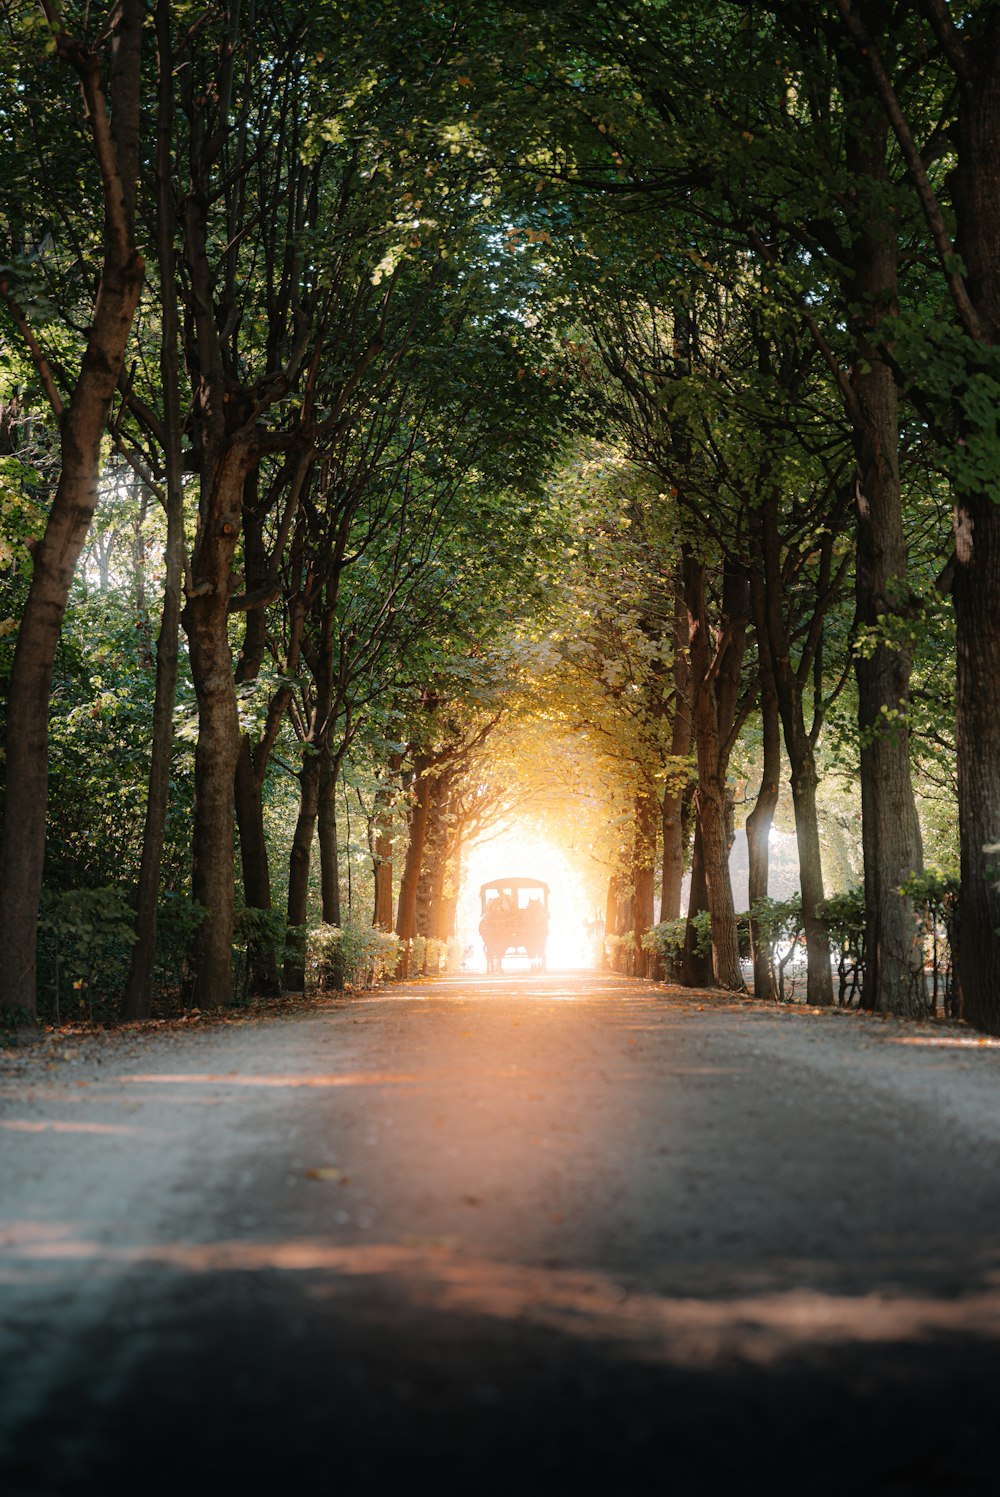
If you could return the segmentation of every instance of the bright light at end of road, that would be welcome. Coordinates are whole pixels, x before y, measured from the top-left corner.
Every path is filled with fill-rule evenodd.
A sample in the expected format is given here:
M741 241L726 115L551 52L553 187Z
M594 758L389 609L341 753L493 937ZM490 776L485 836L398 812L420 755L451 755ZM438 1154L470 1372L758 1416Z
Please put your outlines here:
M457 913L458 938L463 948L473 947L468 967L485 971L483 944L478 929L481 914L479 891L482 884L497 878L515 877L536 878L548 883L550 920L547 954L548 970L589 968L595 966L594 941L587 929L593 913L589 906L579 877L564 853L556 845L515 829L477 846L470 852ZM504 959L504 970L513 974L529 970L526 957L510 955Z

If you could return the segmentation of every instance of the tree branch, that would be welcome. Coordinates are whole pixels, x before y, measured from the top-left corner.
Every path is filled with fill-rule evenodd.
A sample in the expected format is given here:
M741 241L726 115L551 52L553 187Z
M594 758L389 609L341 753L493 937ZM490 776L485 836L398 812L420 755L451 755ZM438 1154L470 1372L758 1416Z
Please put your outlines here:
M913 179L957 313L966 332L977 342L985 341L982 325L970 298L963 279L956 269L956 252L949 236L940 204L928 177L925 166L895 91L883 64L879 51L850 0L835 0L844 24L867 64L881 102Z
M61 420L65 409L64 403L55 382L51 366L23 311L14 298L8 278L0 275L0 294L7 305L13 320L28 349L46 394L57 420Z

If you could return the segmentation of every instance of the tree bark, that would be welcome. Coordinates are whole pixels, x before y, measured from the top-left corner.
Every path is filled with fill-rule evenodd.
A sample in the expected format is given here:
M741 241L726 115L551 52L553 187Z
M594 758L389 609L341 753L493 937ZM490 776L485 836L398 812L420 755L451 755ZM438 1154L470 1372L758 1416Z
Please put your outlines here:
M157 937L157 911L174 739L173 715L179 664L179 637L184 558L184 531L176 278L173 237L174 217L171 178L173 107L173 58L170 31L169 0L157 0L155 19L159 67L156 166L157 198L157 251L160 270L161 332L160 371L163 395L163 453L167 527L163 602L156 648L156 677L152 724L151 758L142 852L136 900L136 932L121 1010L123 1021L148 1018L152 1008L152 983Z
M735 576L727 569L719 634L714 649L708 625L706 591L706 568L688 553L684 563L685 597L688 615L692 690L692 716L698 768L698 783L695 801L708 906L711 916L713 977L718 986L738 991L744 988L728 858L725 785L728 756L726 740L735 707L735 695L743 649L743 629L736 595L739 590Z
M678 919L680 914L681 891L688 832L687 806L690 800L690 785L678 770L677 761L687 758L691 751L690 669L687 648L687 615L684 603L682 579L676 581L675 604L673 676L674 692L674 712L671 741L672 772L664 789L662 805L662 874L659 918L661 922Z
M608 886L606 896L604 930L605 941L602 947L602 966L605 970L613 965L608 956L607 938L617 933L619 906L619 876L614 873L609 876Z
M410 944L416 932L415 924L417 891L423 862L431 795L430 778L428 774L430 759L418 755L415 761L415 778L413 786L413 803L408 820L409 837L403 873L400 882L396 929L402 945L401 977L410 976Z
M966 1019L987 1032L1000 1033L1000 893L996 849L1000 841L1000 523L1000 506L971 479L956 482L953 600L956 624L956 732L961 870L961 886L956 923L956 973ZM1000 14L993 5L961 16L938 0L922 0L937 46L937 58L954 70L959 111L953 136L956 158L948 179L953 191L956 237L953 254L946 220L874 37L866 30L865 17L850 0L838 0L838 9L869 71L918 195L959 323L969 342L969 377L982 373L985 354L989 378L995 382L995 349L1000 337L1000 178L996 169L1000 145ZM962 445L973 435L959 397L955 408ZM993 436L981 431L975 437L993 443Z
M28 342L60 423L62 471L42 539L35 551L32 578L16 644L7 697L6 799L0 864L0 1009L34 1015L36 1008L36 938L45 849L48 772L48 714L54 658L73 574L97 505L102 443L146 269L135 241L134 223L140 124L141 44L145 10L144 0L123 0L118 17L110 83L114 109L110 118L98 54L64 34L57 37L57 51L78 73L83 87L87 124L101 171L104 214L103 265L87 344L70 404L64 411L49 368L1 275L0 289Z
M236 821L239 831L244 901L247 908L268 912L272 910L272 893L268 849L264 825L263 780L257 769L249 736L241 734L234 783L234 801ZM278 996L282 987L274 939L263 936L249 943L247 956L249 964L248 992L264 996Z
M757 573L753 581L755 628L762 671L761 700L762 738L762 766L761 783L754 807L746 821L749 869L748 882L748 900L751 913L756 901L768 897L769 867L769 837L779 797L781 726L764 624L762 587ZM758 921L750 914L750 930L755 996L763 1000L774 999L773 973L767 943L761 937Z
M303 991L305 983L305 935L308 918L308 901L312 848L318 816L320 776L320 758L307 744L303 750L302 766L299 773L300 803L290 855L287 910L288 932L284 973L285 987L291 991Z
M192 843L192 893L207 912L193 946L188 997L200 1007L214 1008L230 1000L234 925L235 777L240 744L236 691L228 627L230 582L241 517L243 485L253 457L247 440L222 438L219 456L208 455L202 477L201 524L192 557L192 586L182 616L189 643L189 657L200 718L195 758L195 788Z
M993 493L958 492L956 503L956 564L953 588L957 651L957 756L961 873L957 926L957 970L964 1017L987 1033L1000 1034L1000 744L1000 507ZM994 349L1000 341L1000 178L995 167L1000 154L1000 17L993 11L974 55L969 56L971 86L961 94L958 127L958 158L954 176L958 230L957 247L966 265L968 290L981 319L983 336Z
M855 399L850 408L857 465L856 625L865 635L854 659L859 701L860 769L865 900L864 973L861 1006L880 1012L919 1015L927 1013L921 943L912 901L898 892L908 877L923 870L923 852L910 769L909 698L912 651L893 641L892 621L912 614L900 485L898 398L895 374L882 355L881 321L897 312L897 244L894 218L888 207L887 121L874 100L856 99L848 112L847 166L862 189L851 217L853 266L850 302L859 309L856 320L857 357L850 377Z
M642 937L654 924L654 875L657 847L657 828L660 817L660 807L654 794L646 788L636 795L634 807L632 877L633 899L633 971L635 975L646 975L653 964L650 955L642 948Z
M713 977L711 955L702 955L697 948L697 931L693 921L694 916L703 912L708 908L702 833L696 817L684 948L681 966L681 985L687 987L708 987Z
M819 913L824 894L816 792L818 781L812 740L805 726L802 685L791 658L791 647L781 571L781 545L778 527L778 495L766 493L761 506L762 557L766 604L766 627L774 682L790 769L790 780L795 817L800 885L807 952L807 1001L814 1006L832 1006L833 992L828 933Z
M381 787L376 795L374 853L374 895L373 926L384 931L390 931L393 927L393 859L392 814L389 802L391 793L387 787ZM401 767L401 757L398 753L390 756L388 767L390 783L395 782Z
M325 924L340 926L342 917L341 912L339 854L336 812L336 797L340 767L325 745L321 751L320 787L318 809L318 824L321 870L321 888L322 918Z

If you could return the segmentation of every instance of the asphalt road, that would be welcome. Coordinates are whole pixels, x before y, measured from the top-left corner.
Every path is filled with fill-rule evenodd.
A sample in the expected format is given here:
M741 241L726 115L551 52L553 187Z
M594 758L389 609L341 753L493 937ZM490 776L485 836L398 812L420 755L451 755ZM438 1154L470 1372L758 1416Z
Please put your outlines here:
M997 1493L1000 1481L1000 1047L958 1030L722 1000L620 979L552 974L414 983L283 1018L87 1039L57 1038L28 1052L0 1053L0 1491L7 1497L183 1493L365 1494L400 1488L474 1494L892 1493Z

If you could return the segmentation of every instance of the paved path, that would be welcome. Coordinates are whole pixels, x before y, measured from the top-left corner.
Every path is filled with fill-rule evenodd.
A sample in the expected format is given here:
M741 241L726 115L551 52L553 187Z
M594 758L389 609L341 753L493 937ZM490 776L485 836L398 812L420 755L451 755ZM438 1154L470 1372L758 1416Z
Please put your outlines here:
M772 1493L996 1493L1000 1356L1000 1047L957 1032L713 999L605 977L525 976L412 984L282 1019L54 1044L0 1059L0 1488L6 1497L240 1492L252 1482L278 1494L365 1493L403 1484L450 1493L730 1494L764 1482Z

